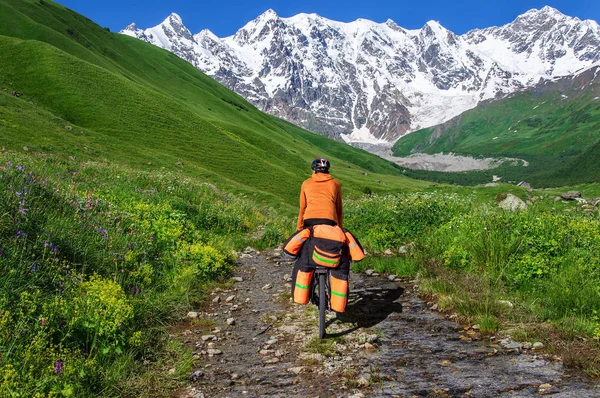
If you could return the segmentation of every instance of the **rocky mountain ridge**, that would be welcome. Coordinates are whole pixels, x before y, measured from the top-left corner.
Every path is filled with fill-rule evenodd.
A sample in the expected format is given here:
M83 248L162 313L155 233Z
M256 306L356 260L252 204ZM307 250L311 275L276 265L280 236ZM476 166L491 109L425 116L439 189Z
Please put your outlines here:
M444 122L487 99L501 97L559 76L569 75L600 62L600 26L594 21L569 17L550 7L530 10L505 26L474 30L458 36L434 21L427 22L420 30L406 30L391 20L381 24L363 19L348 23L332 21L314 14L301 14L288 18L281 18L271 9L248 23L232 36L220 39L207 29L192 35L178 15L172 14L158 26L143 30L131 24L121 32L169 50L249 100L262 110L290 121L318 133L350 142L390 143L409 132Z

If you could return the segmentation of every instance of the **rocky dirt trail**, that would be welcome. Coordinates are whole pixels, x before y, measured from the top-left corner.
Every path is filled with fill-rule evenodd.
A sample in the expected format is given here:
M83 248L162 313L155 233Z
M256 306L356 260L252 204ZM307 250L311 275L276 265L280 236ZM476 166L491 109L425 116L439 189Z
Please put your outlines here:
M513 342L508 339L481 338L476 328L461 326L445 316L431 309L432 305L419 298L414 283L377 275L351 274L351 292L347 311L343 314L328 313L328 338L321 341L317 338L317 311L314 305L302 306L290 303L291 262L284 259L278 250L260 253L249 248L240 254L239 264L231 288L214 290L207 305L178 337L195 352L194 370L190 377L190 385L173 395L180 398L245 397L530 397L544 395L559 397L600 397L600 386L566 370L558 359L547 358L531 345Z

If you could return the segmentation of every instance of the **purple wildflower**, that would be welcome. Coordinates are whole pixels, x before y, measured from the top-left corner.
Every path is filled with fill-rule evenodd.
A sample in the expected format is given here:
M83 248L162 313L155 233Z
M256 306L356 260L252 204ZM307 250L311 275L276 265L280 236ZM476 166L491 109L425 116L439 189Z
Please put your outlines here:
M46 249L47 247L54 251L55 253L59 253L61 251L51 242L45 241L44 240L43 245Z
M16 168L19 172L20 171L24 170L24 167L20 165L17 165Z
M55 362L54 374L62 374L63 372L63 361L60 359Z
M7 163L7 167L12 167L12 162L8 161Z
M108 235L106 230L102 228L97 228L96 230L100 233L102 234L102 239L108 239Z
M24 215L26 215L28 210L29 209L21 208L17 211L20 213Z
M28 234L21 231L17 230L16 232L15 230L15 234L18 239L20 237L27 238Z
M37 270L37 264L35 263L33 263L32 268L32 272L36 272Z
M136 289L136 294L140 294L141 292L141 288L138 286L136 286L135 291Z

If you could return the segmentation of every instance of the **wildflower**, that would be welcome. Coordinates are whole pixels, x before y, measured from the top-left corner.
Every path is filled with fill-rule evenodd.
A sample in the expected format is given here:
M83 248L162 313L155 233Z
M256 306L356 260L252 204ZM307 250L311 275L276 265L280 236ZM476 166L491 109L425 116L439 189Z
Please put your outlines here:
M21 231L17 230L16 232L15 230L15 234L18 239L20 237L27 238L28 234Z
M37 265L35 262L32 266L32 272L36 272L37 270Z
M54 373L57 374L62 374L63 370L63 361L59 359L55 363Z
M20 213L24 215L28 215L27 214L28 209L22 208L21 208L17 211Z
M141 288L138 286L136 286L136 294L140 294L141 292Z
M48 247L56 253L58 253L61 251L51 242L45 241L44 240L43 245L45 248Z
M12 167L12 162L8 161L10 162L7 162L7 167Z
M24 167L20 165L17 165L16 168L19 172L20 171L24 170Z
M41 320L42 326L46 326L47 323L46 318L42 318Z

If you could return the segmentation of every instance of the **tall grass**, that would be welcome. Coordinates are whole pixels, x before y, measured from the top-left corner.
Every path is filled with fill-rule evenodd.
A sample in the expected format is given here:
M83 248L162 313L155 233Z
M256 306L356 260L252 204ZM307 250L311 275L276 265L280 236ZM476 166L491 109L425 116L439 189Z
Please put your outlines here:
M0 395L46 396L51 394L77 396L114 395L126 388L131 374L118 369L130 368L134 359L154 359L166 348L165 325L176 321L201 298L203 285L227 276L235 263L235 250L249 244L261 247L272 246L288 235L293 223L274 209L259 207L243 197L226 193L211 184L163 172L146 173L108 164L64 162L52 157L30 157L3 152L0 157L0 269L3 277L0 281L0 366L3 378L0 384Z
M374 196L358 199L348 205L346 226L356 234L367 249L377 256L366 259L356 270L372 267L379 271L411 276L418 272L421 276L424 291L438 296L440 308L451 308L477 322L483 322L488 330L496 330L502 322L551 322L558 330L569 324L570 334L600 338L600 256L596 248L600 246L600 217L597 209L591 212L572 204L557 202L545 192L528 193L534 200L528 211L511 212L500 209L493 198L498 188L491 188L487 199L481 195L486 189L451 194L443 190L394 196ZM407 253L398 255L398 248L403 245ZM597 193L597 187L587 186L588 192ZM394 255L381 257L386 249Z

